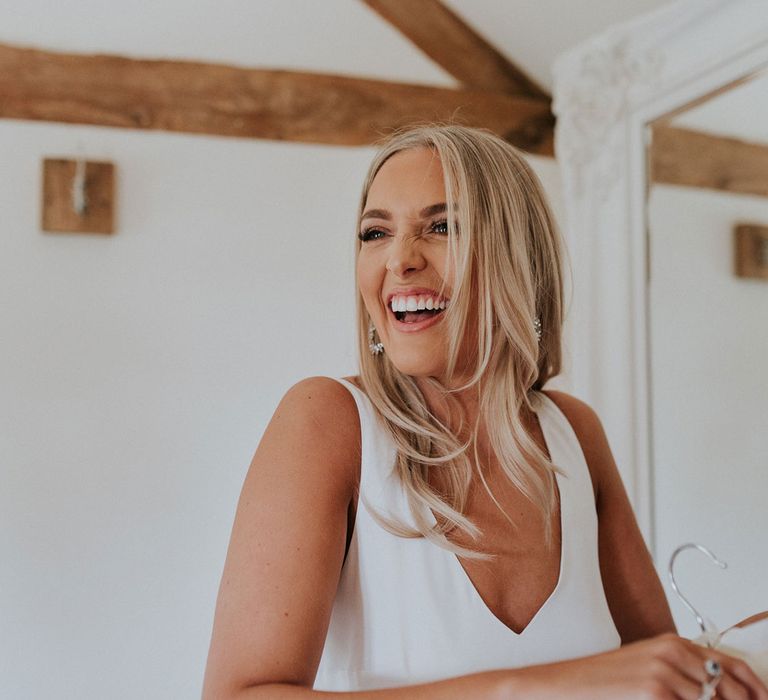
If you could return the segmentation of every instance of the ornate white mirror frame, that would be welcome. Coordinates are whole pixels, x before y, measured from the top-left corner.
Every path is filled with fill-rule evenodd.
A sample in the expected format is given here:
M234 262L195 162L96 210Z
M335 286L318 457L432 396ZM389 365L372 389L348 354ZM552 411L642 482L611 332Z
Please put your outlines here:
M573 390L599 412L647 542L653 548L653 471L652 467L649 364L646 203L647 182L646 151L648 123L725 87L768 64L768 0L681 0L640 19L615 27L559 57L555 65L554 109L557 115L556 152L561 168L565 202L564 232L570 249L574 273L573 296L568 322L568 343L571 351Z

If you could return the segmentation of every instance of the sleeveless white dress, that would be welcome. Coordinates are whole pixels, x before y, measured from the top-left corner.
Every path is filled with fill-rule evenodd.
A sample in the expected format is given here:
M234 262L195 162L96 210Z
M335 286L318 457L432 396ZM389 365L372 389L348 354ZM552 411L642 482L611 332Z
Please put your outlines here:
M552 461L565 473L558 476L562 535L560 576L555 589L524 630L518 634L506 626L488 609L455 555L426 540L401 538L382 528L367 509L366 503L380 513L413 525L405 494L393 469L396 446L379 422L367 396L351 383L339 379L352 394L359 410L362 445L360 495L353 533L337 591L326 640L314 686L318 690L348 691L403 686L489 670L520 667L584 656L617 648L621 642L607 605L599 569L597 521L593 489L586 461L575 433L563 413L545 394L537 391L533 402Z

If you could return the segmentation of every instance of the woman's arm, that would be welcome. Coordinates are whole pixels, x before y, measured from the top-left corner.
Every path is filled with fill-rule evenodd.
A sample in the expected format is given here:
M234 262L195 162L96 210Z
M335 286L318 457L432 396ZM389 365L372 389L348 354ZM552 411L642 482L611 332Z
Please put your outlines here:
M292 387L282 399L259 444L242 489L219 592L202 697L212 700L240 697L241 690L260 684L279 682L311 686L321 654L344 555L348 506L353 495L359 461L359 422L353 398L342 385L328 378L309 378Z
M599 525L599 556L603 585L611 614L624 644L676 630L664 591L638 526L600 420L594 410L585 403L574 397L558 391L548 391L547 393L568 418L581 445L592 477Z

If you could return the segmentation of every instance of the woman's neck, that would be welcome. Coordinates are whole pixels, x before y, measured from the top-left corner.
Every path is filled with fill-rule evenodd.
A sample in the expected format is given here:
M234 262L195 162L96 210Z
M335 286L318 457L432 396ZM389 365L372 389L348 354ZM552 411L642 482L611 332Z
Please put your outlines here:
M452 390L463 385L455 381L444 388L436 387L430 382L421 378L417 378L416 383L423 395L428 408L438 420L454 431L458 431L460 422L462 418L467 425L472 426L476 424L480 411L480 396L481 390L478 383L468 388L457 390ZM455 410L458 405L462 415L457 415Z
M421 378L416 378L416 383L423 395L430 412L462 440L468 439L478 425L477 432L478 447L482 449L487 448L489 442L485 420L480 415L482 385L478 383L468 388L455 391L447 392L454 387L462 387L462 383L454 382L444 389L435 386L431 383ZM535 416L523 405L520 412L520 418L529 432L536 420Z

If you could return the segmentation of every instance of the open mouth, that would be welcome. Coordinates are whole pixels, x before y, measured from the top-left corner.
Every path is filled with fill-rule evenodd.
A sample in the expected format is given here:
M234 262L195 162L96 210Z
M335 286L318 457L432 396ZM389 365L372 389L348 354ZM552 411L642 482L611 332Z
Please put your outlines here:
M426 295L412 296L397 295L390 298L389 307L397 322L408 324L417 324L434 318L443 313L448 304L448 300L435 296Z

